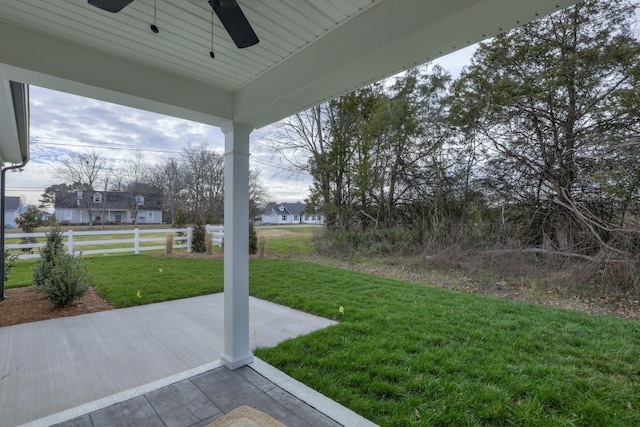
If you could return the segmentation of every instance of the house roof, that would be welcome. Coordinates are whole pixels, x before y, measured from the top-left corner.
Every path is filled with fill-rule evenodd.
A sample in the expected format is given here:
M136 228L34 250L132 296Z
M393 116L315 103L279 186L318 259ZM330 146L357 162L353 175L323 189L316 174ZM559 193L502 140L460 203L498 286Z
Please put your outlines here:
M306 204L299 202L294 203L269 203L268 205L273 211L277 213L281 212L279 207L283 207L284 211L285 211L289 214L294 215L301 215L306 207Z
M118 13L108 13L79 0L0 0L0 77L223 127L233 122L259 128L319 103L492 36L577 2L573 0L391 0L260 1L238 0L260 40L258 44L241 50L236 47L206 1L180 0L159 2L136 0ZM157 34L149 29L153 21L160 30Z
M4 203L4 210L7 211L16 211L19 209L20 203L20 197L14 196L5 196Z
M106 203L105 208L109 210L131 210L134 206L136 194L123 192L106 192ZM78 208L84 209L84 205L79 206L77 202L78 196L76 192L55 192L55 208L69 209ZM162 200L161 195L144 193L146 194L141 194L144 198L144 204L138 207L139 210L162 210ZM103 209L103 201L96 203L93 202L90 204L92 209ZM89 192L88 196L93 200L93 194L99 194L104 196L105 192Z

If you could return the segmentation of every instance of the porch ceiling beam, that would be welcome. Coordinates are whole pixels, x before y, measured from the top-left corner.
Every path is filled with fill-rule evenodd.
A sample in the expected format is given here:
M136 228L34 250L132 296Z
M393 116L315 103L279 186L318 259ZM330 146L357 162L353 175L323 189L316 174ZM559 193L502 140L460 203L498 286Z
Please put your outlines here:
M324 101L367 85L475 43L577 2L573 0L452 0L447 2L420 0L395 0L382 2L316 41L239 90L234 97L234 120L252 124L256 128L269 124Z
M129 61L78 45L50 37L4 22L0 26L0 76L6 79L18 81L105 101L120 104L217 126L221 126L231 118L233 101L231 93L187 78L171 74L158 69Z

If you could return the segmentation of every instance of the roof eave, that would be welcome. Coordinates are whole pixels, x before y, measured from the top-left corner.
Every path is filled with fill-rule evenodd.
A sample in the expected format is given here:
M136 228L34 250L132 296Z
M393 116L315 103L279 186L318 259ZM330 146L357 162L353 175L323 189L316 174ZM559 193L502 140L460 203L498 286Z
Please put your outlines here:
M29 96L28 85L4 79L0 79L0 164L23 164L28 162L30 154L29 149Z

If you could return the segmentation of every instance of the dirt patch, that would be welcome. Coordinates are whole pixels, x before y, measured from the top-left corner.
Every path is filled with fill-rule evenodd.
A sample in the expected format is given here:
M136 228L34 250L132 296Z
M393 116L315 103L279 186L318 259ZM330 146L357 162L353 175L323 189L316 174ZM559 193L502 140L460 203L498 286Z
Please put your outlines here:
M29 287L6 289L5 294L6 299L0 303L0 327L56 318L99 312L100 311L110 310L114 308L108 302L98 295L94 288L90 288L86 295L69 306L65 307L57 307L48 300L44 294L37 292L31 286Z

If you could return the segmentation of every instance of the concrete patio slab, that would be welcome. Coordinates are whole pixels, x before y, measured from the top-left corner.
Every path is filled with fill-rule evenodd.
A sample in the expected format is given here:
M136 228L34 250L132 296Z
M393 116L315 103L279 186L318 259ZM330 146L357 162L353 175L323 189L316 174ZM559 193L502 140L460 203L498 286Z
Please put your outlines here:
M223 339L223 293L78 316L56 319L0 328L0 426L15 426L138 387L218 360L222 351ZM250 297L250 324L251 348L275 345L284 340L330 326L335 322Z

